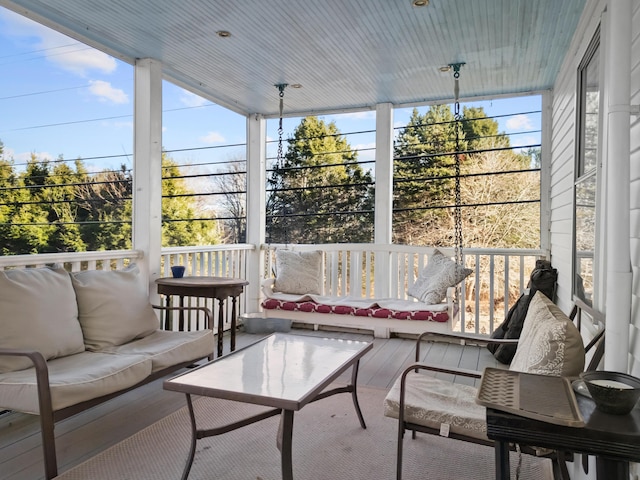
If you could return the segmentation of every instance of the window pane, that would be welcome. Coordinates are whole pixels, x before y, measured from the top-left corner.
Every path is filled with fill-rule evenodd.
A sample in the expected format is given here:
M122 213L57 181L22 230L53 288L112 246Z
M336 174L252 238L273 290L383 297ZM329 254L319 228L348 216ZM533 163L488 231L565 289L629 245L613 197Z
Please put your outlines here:
M585 301L590 302L593 296L593 261L595 248L596 210L596 179L595 175L590 175L576 185L576 194L575 198L576 206L575 234L576 262L576 289L575 293Z
M600 92L599 81L599 49L596 49L584 72L586 84L584 110L584 134L583 143L584 147L583 156L583 167L580 175L589 172L595 168L597 164L598 131L599 109L599 96Z

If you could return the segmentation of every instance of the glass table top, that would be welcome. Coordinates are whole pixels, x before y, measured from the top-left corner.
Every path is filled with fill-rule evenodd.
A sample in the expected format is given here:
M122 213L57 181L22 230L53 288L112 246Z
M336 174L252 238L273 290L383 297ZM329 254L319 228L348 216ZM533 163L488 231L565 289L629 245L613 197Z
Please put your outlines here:
M165 389L278 407L298 409L367 352L374 345L366 342L299 335L276 333L248 346L191 371L164 382Z

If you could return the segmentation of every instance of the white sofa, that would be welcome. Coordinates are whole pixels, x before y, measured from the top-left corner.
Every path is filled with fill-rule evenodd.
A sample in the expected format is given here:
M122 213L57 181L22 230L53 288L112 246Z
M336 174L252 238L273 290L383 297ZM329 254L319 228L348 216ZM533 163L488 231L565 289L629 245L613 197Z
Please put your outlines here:
M0 271L0 408L40 416L47 479L57 476L54 428L55 422L206 357L213 358L214 334L210 328L201 331L179 332L159 330L159 318L149 302L146 288L135 265L121 271L88 271L69 273L63 269L41 268Z

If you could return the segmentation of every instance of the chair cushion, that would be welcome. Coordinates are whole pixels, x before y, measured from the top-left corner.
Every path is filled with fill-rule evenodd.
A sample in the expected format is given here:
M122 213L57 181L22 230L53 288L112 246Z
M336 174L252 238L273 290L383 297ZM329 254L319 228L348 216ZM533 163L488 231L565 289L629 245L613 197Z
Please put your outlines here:
M415 282L411 285L407 291L409 295L427 304L432 305L441 303L446 297L447 289L455 286L462 281L474 271L464 267L454 262L436 249L430 257L427 265L419 275Z
M437 430L444 424L449 424L450 432L484 440L488 440L486 433L486 409L475 402L477 389L472 386L452 383L448 381L438 379L427 374L411 372L407 375L405 405L405 421L433 428ZM387 395L384 402L384 415L393 418L398 418L400 393L400 376Z
M152 362L152 373L156 372L165 368L185 362L198 360L213 355L215 341L213 331L207 330L184 332L157 330L152 334L140 339L118 346L105 347L102 352L132 355L142 355L150 358Z
M36 268L0 271L0 348L28 349L39 351L47 360L84 351L83 337L78 318L76 299L69 275L64 269ZM8 372L33 367L32 361L25 357L16 357L0 356L0 372Z
M530 373L560 376L576 376L583 371L585 362L585 352L582 338L579 331L573 323L557 306L542 293L538 290L532 298L524 323L516 352L509 368L513 370Z
M98 351L105 347L124 344L134 339L144 337L154 332L159 326L159 320L150 303L146 287L137 267L133 265L126 269L117 271L104 271L96 270L71 273L71 277L77 298L80 324L84 335L84 340L87 350Z
M48 361L49 379L51 387L52 404L55 411L74 404L122 390L137 384L146 378L151 372L151 359L136 355L118 355L90 352L84 352L56 359ZM0 408L39 415L39 410L35 369L30 368L25 370L0 374Z
M322 251L312 251L302 252L279 249L276 252L276 266L275 271L276 277L273 291L294 294L322 294L322 288L321 284L322 278Z

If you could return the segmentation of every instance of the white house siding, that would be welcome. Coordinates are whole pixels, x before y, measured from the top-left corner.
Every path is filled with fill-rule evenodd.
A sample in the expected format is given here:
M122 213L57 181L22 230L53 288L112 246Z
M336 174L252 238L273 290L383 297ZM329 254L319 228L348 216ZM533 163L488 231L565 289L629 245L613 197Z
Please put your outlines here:
M553 90L551 149L550 170L550 234L551 261L554 267L558 269L557 303L563 311L570 311L572 296L572 272L573 190L575 158L576 98L577 68L597 28L601 14L607 2L594 0L588 3L584 11L567 56L564 61Z
M552 263L559 270L558 289L558 304L566 312L571 304L572 273L573 187L574 176L577 68L608 4L606 0L589 0L553 90L553 103L550 169L550 243ZM630 195L630 241L633 276L629 368L631 374L640 376L640 116L631 116ZM632 0L633 15L631 63L631 105L640 105L640 0ZM580 455L568 466L572 480L595 479L595 465L592 457L590 460L591 466L589 476L582 471ZM640 474L639 464L631 464L632 477ZM600 56L603 66L605 49L601 47ZM600 271L600 282L604 280L605 272ZM604 253L604 245L600 245L600 251ZM605 190L601 182L599 188Z

